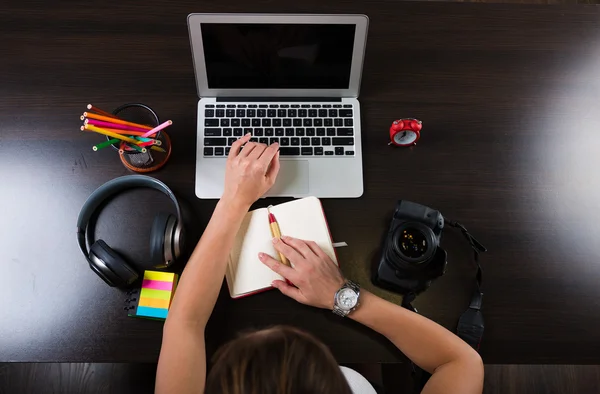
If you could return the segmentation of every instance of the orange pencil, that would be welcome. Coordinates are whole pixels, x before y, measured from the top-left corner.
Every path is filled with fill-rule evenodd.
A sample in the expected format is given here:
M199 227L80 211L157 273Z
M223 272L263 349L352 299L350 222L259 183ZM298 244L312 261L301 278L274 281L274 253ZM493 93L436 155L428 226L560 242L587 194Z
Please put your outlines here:
M87 107L88 110L95 112L98 114L106 116L113 118L117 118L118 117L106 111L104 111L96 107L91 104L88 104Z
M269 223L271 230L272 236L275 238L281 239L281 234L279 226L274 215L269 211ZM280 252L278 252L280 259L282 264L289 266L290 266L290 264L287 258Z
M83 112L83 116L88 118L100 120L114 123L142 128L146 130L150 130L153 128L152 127L131 122L129 122L119 119L105 116L87 112Z

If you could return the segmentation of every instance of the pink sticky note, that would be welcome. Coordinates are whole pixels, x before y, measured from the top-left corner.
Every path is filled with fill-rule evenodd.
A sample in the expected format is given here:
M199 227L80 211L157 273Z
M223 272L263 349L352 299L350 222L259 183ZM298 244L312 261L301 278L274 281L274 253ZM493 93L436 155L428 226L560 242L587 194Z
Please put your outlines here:
M142 284L142 288L146 288L150 289L159 290L171 291L173 287L173 283L172 282L153 280L144 279Z

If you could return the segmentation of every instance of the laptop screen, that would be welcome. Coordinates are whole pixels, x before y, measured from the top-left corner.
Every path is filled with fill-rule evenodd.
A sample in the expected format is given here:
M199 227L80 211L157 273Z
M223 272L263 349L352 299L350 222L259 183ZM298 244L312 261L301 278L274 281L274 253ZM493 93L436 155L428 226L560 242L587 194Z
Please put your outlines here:
M201 23L201 29L208 85L209 89L348 89L349 85L353 53L355 30L355 24L246 24L224 23Z

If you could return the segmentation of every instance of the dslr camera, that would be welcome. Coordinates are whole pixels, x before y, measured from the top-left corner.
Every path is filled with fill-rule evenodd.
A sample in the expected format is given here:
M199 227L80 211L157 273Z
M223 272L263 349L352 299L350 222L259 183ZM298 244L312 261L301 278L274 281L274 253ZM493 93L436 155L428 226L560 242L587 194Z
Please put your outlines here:
M383 243L381 256L373 271L372 281L377 286L403 294L417 294L427 289L434 279L444 274L447 260L446 251L440 247L440 242L445 219L440 212L420 204L400 199L397 204L390 226Z

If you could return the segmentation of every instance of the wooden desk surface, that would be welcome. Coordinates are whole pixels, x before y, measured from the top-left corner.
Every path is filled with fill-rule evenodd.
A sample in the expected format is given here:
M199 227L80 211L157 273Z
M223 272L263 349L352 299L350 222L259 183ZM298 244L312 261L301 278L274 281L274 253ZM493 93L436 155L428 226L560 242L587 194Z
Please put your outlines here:
M138 101L151 105L163 119L173 119L174 154L169 164L155 175L189 201L196 215L194 227L202 231L216 203L194 197L195 142L197 97L185 16L191 12L259 12L364 13L371 17L360 99L362 104L365 192L360 199L323 200L334 238L350 244L339 252L344 273L383 297L398 302L398 296L374 288L369 281L369 262L378 249L396 200L407 199L426 204L465 224L490 251L481 258L485 270L484 311L487 328L481 351L487 363L600 363L600 184L598 174L600 166L600 14L596 6L535 6L399 2L394 0L364 2L307 0L285 5L270 1L188 1L168 2L149 0L134 5L129 2L28 2L0 11L1 40L0 81L0 361L47 361L144 362L158 359L162 323L128 318L122 308L124 293L105 285L88 267L75 242L75 221L82 203L96 187L108 180L127 173L112 150L91 151L99 136L79 133L79 116L88 102L107 108ZM327 343L341 362L402 361L402 356L381 337L353 323L298 304L273 291L233 302L223 291L207 333L211 350L242 328L289 323L310 330ZM98 221L97 235L135 260L148 257L147 234L156 212L171 209L168 200L157 192L137 190L111 201ZM468 302L474 270L466 244L457 232L445 231L443 244L449 252L448 271L415 302L421 313L452 329ZM422 141L411 150L387 147L389 122L398 117L416 117L424 121ZM257 202L261 207L284 199Z

